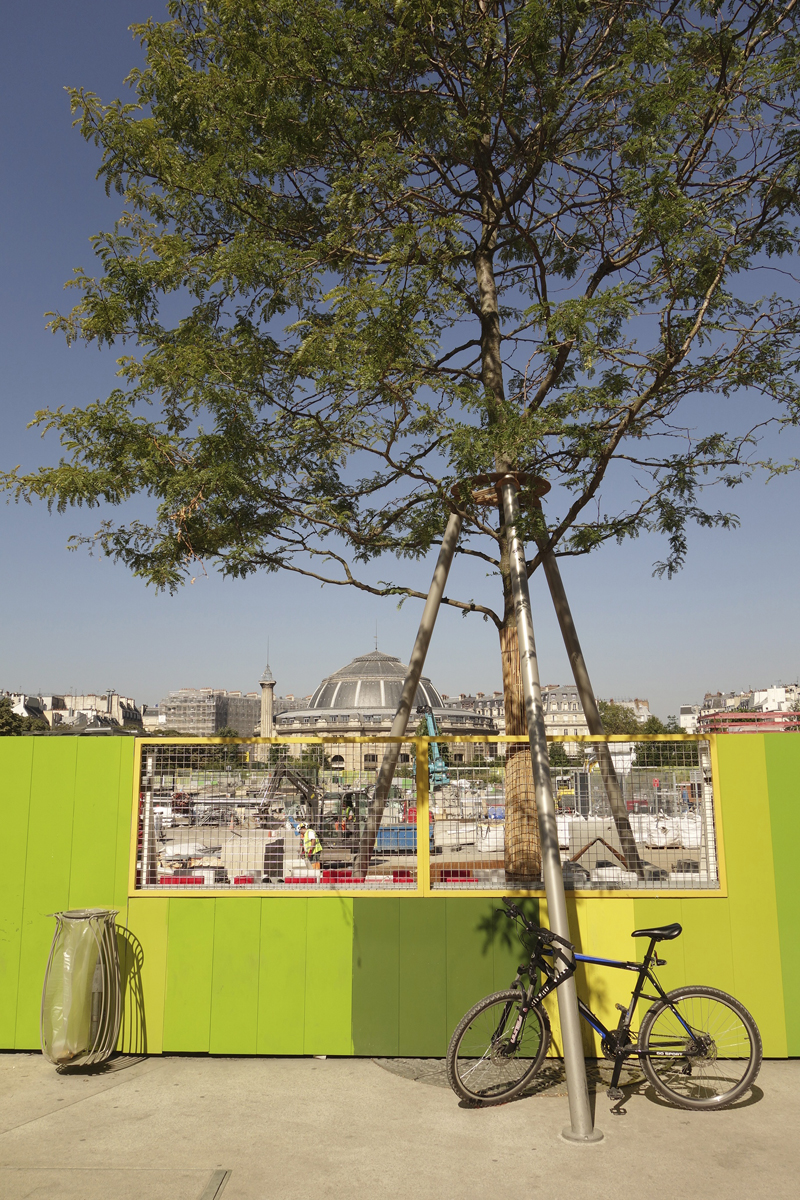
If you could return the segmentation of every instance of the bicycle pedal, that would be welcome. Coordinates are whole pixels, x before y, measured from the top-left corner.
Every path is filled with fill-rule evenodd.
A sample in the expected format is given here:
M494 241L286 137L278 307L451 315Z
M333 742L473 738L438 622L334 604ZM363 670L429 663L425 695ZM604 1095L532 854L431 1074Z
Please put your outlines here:
M625 1095L622 1089L618 1087L610 1087L607 1091L608 1098L614 1101L624 1100Z

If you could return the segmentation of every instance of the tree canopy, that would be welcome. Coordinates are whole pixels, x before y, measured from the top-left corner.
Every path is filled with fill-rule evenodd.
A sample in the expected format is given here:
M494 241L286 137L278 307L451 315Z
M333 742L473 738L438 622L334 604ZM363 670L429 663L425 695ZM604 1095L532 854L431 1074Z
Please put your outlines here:
M22 716L14 712L11 700L7 697L0 697L0 736L18 736L28 733L44 731L49 731L50 727L44 718L28 715Z
M132 99L108 104L78 88L71 99L82 133L102 151L101 180L122 199L119 222L93 239L98 272L75 271L78 304L51 322L70 339L120 347L118 389L82 408L40 412L34 423L57 431L66 452L58 466L3 477L16 497L106 508L94 541L148 582L173 589L206 562L231 575L287 569L382 594L418 595L399 578L379 584L357 575L362 564L383 554L418 558L429 550L454 505L466 516L460 553L476 556L503 577L505 600L499 611L451 596L447 602L502 624L511 618L503 515L476 502L470 480L509 467L545 478L552 485L542 510L528 508L525 533L561 555L585 554L604 542L656 529L669 543L659 571L673 572L685 559L687 524L731 525L734 515L701 504L704 484L737 485L759 462L758 431L798 421L796 294L791 273L798 235L798 6L754 0L457 0L174 0L168 21L135 26L147 63L131 74ZM715 401L743 390L749 397L743 424ZM116 519L107 509L142 496L138 517Z

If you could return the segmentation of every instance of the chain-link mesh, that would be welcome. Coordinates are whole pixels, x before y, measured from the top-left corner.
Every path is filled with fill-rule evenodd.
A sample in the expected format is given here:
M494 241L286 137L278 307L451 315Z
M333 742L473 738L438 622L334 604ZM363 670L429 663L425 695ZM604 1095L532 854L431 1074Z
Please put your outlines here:
M564 882L570 891L636 889L659 892L669 889L715 889L719 888L709 743L694 741L623 743L608 742L614 774L609 778L595 741L552 742L550 746L552 783ZM492 765L455 763L448 766L448 782L430 792L434 853L430 863L432 889L541 888L540 869L521 876L518 865L522 860L539 864L538 843L532 853L528 820L520 820L514 811L529 806L528 789L520 785L516 764L523 754L507 759L498 758Z
M299 887L389 889L416 888L417 876L417 827L412 754L403 753L366 871L354 870L384 746L370 743L255 744L248 742L161 744L156 741L142 744L137 859L137 887L156 888L274 889L295 890Z
M442 737L434 750L419 739L420 755L430 754L429 818L425 837L423 808L417 820L417 762L413 743L402 746L390 794L382 806L376 838L366 845L368 818L375 809L375 782L387 743L347 741L317 743L187 742L142 742L136 870L136 889L333 890L412 890L429 885L432 890L542 889L540 854L529 758L517 743L450 744ZM719 887L709 742L689 739L627 743L578 740L550 743L552 785L565 886L571 890L713 890ZM430 878L418 878L418 858L430 863ZM426 839L418 856L418 837Z

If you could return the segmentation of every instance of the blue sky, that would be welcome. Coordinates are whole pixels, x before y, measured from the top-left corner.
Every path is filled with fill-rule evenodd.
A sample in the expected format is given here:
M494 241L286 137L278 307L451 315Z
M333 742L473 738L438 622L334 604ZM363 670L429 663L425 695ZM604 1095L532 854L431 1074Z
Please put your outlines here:
M380 647L405 659L413 641L421 604L410 600L399 613L393 603L287 576L267 576L236 583L202 575L175 597L157 595L117 565L66 549L68 534L95 529L97 513L48 514L41 506L0 507L0 688L36 690L118 690L152 704L171 688L202 685L252 690L263 667L268 637L279 692L309 693L323 676L373 647L376 622ZM160 9L134 0L74 0L70 5L34 0L6 9L1 49L4 123L0 132L0 215L2 271L0 338L0 464L31 467L57 457L57 447L24 426L38 407L84 403L107 394L114 382L114 353L67 346L45 329L45 311L70 306L62 287L75 267L92 268L89 235L111 224L119 206L94 179L98 153L73 130L64 85L86 86L108 100L123 93L122 80L141 55L126 27ZM602 696L645 696L661 717L701 698L704 691L796 680L800 671L798 529L800 475L770 482L752 482L718 500L742 518L738 532L692 532L688 567L673 581L652 579L652 563L665 554L657 538L645 537L562 566L596 691ZM495 627L443 609L428 660L428 672L444 692L491 690L501 686ZM532 589L542 682L567 682L570 674L542 579L533 578ZM455 563L452 593L491 600L497 587L470 564ZM425 589L432 564L420 564L410 570L413 585ZM372 577L389 578L393 570L387 562Z

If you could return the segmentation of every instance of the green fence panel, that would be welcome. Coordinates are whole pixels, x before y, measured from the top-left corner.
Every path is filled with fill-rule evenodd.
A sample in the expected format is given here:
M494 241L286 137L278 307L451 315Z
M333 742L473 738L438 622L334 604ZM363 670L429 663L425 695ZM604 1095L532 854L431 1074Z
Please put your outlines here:
M733 993L752 1013L760 1029L766 1056L786 1056L786 1032L775 882L772 853L772 838L765 752L765 735L750 734L741 736L720 735L717 740L724 848L727 872L734 984Z
M0 1047L6 1048L15 1046L17 1002L23 917L23 907L33 751L34 742L31 738L2 737L0 741L0 810L2 814L4 842L4 865L0 877Z
M674 897L643 899L636 897L633 902L634 916L633 928L637 929L679 922L683 927L684 932L678 940L662 944L661 950L667 965L657 969L658 978L664 988L670 990L686 983L699 983L705 980L691 978L686 971L687 941L694 945L703 940L704 933L698 926L697 915L688 912L682 900ZM641 959L649 944L645 939L631 939L619 947L618 953L621 958ZM626 985L634 982L633 977L629 980L621 973L610 971L605 974L611 977L609 984L618 990L619 995L615 996L613 1002L628 1000ZM644 1005L639 1008L640 1020L648 1006Z
M308 905L307 922L304 1054L348 1055L353 1053L352 1034L352 968L353 900L345 897L317 897Z
M111 737L95 739L75 739L77 745L69 898L69 908L112 907L120 893L117 877L117 859L123 750L127 751L126 758L132 759L133 739ZM127 855L123 875L127 875Z
M216 899L215 908L212 994L211 1005L210 1052L222 1054L255 1054L257 1049L258 1005L260 950L261 901L258 897L233 896Z
M514 980L518 965L526 959L525 949L520 939L518 927L503 915L501 899L495 899L490 902L493 910L490 926L487 921L487 937L491 937L493 964L493 990L503 990L508 988ZM536 924L540 921L539 903L536 899L520 901L520 906L529 920Z
M494 960L493 939L490 930L494 922L493 914L496 902L488 898L453 897L445 899L447 985L447 1036L448 1040L461 1017L476 1001L494 990Z
M446 901L440 898L409 898L400 903L398 933L398 1055L405 1057L433 1057L442 1055L447 1044L447 1016Z
M121 910L125 908L128 900L130 864L132 845L132 825L133 813L135 746L133 738L127 738L122 744L120 757L119 788L119 801L117 817L117 836L114 884L114 906ZM138 798L138 779L135 793Z
M733 944L731 934L730 904L725 900L698 897L682 900L682 922L685 931L681 940L684 944L685 976L686 982L716 987L731 994L735 994L735 982L733 964Z
M50 913L69 908L73 814L77 756L77 738L57 739L34 739L25 879L20 970L15 1043L16 1048L36 1048L39 1044L39 1013L44 975L55 926Z
M400 910L407 900L388 898L356 898L353 902L353 923L352 965L353 975L352 1012L352 1033L354 1053L358 1055L396 1056L399 1052L399 992L400 986L399 941Z
M214 898L175 897L170 899L163 1043L164 1051L207 1053L210 1045L211 995L214 941Z
M792 733L765 735L765 744L778 922L788 1055L800 1055L800 874L797 863L797 856L800 845L800 734Z
M164 1019L167 969L170 898L163 896L143 898L130 898L127 911L127 952L122 960L128 969L123 976L123 1028L121 1034L121 1048L134 1053L139 1045L145 1053L158 1054L163 1050Z
M261 899L259 983L257 1030L257 1050L258 1054L303 1055L304 1049L308 900L303 897L274 897ZM325 983L313 963L311 969L319 987L324 990Z

